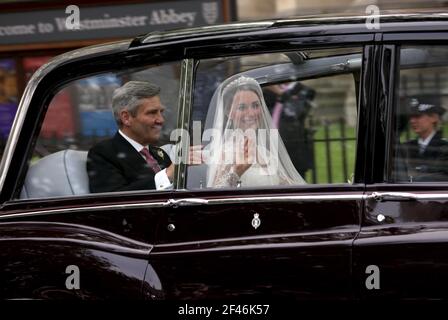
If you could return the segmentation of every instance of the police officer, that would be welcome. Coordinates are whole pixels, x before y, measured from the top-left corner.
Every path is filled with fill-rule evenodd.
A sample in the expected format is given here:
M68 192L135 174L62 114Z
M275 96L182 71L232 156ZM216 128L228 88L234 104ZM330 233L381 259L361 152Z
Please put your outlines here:
M409 180L417 182L420 181L448 181L448 142L442 138L442 134L438 130L438 126L445 111L445 109L429 100L425 101L422 99L412 98L410 105L410 113L409 124L418 137L403 144L403 147L407 161L407 165Z

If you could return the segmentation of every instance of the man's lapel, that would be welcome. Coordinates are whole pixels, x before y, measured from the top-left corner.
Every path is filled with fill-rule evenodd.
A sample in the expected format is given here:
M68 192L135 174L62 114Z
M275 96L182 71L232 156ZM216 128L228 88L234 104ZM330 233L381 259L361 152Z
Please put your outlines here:
M126 161L129 165L133 166L136 170L140 171L147 163L140 153L125 139L117 132L114 137L114 141L117 146L117 149L123 154L118 154L117 157L120 161Z

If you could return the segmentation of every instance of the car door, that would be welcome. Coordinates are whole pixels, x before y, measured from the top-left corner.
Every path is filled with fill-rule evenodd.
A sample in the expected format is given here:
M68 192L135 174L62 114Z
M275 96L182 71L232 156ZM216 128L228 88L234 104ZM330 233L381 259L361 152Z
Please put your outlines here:
M341 48L344 41L351 42L353 38L336 37L337 41L326 39L302 38L280 42L276 39L277 51L284 46L285 54L269 53L270 43L256 44L267 51L260 49L241 56L236 53L243 48L252 48L251 43L228 46L204 47L191 52L191 56L200 56L201 60L192 60L191 64L195 67L195 90L186 123L190 123L190 139L194 144L202 141L194 137L194 128L207 122L207 106L215 89L211 80L224 79L239 72L254 77L261 76L256 80L267 86L263 79L276 78L268 70L284 70L289 77L316 91L316 100L321 104L319 120L324 124L324 106L329 106L331 99L327 99L326 85L338 87L338 92L345 92L338 107L345 106L347 101L353 103L346 119L351 119L351 163L348 176L342 176L343 166L333 167L336 160L326 159L332 151L324 147L335 143L347 146L344 136L331 137L328 126L320 125L321 135L312 138L315 149L314 168L308 172L306 185L244 187L222 189L206 187L206 176L200 167L188 166L187 176L180 183L179 188L171 204L171 209L161 220L156 243L151 253L150 263L157 272L167 298L178 299L221 298L252 296L273 296L291 299L353 299L351 271L353 241L359 230L359 219L363 204L364 185L363 180L364 143L365 135L364 129L355 130L360 122L365 124L364 97L357 108L357 93L367 98L369 86L364 83L365 75L361 76L361 60L366 67L373 50L363 51L362 42L353 50ZM284 61L276 56L281 55L286 59L300 55L300 43L312 57L325 56L324 60L310 59L303 70L310 66L311 80L294 73L295 67L282 68ZM357 68L338 75L334 66L351 65L356 61L350 59L352 53L357 53ZM309 45L317 42L334 46L326 51ZM212 87L209 91L203 90L202 83ZM213 59L213 52L219 52L220 58ZM337 86L342 83L350 83L349 87ZM333 112L338 114L346 109L340 108ZM231 52L223 56L224 49ZM365 40L373 38L366 34ZM356 155L356 171L354 160Z
M167 119L165 123L168 134L176 124L182 66L180 58L152 66L127 51L130 41L80 50L58 57L35 74L25 92L4 156L2 166L2 205L0 211L0 263L2 272L1 299L83 299L87 300L120 299L152 299L163 295L157 275L147 262L155 241L157 226L162 215L166 215L166 205L173 196L173 190L157 191L151 190L107 192L94 194L89 193L86 165L87 151L96 143L115 134L116 127L111 108L112 91L129 80L152 81L162 86L161 97L166 106ZM57 126L63 117L63 123L72 123L70 128ZM151 59L152 55L146 52L145 57Z
M445 80L447 70L446 51L446 33L389 34L384 35L384 41L391 41L382 46L383 59L377 60L381 63L382 77L385 81L381 82L379 93L381 98L383 111L382 115L378 114L377 125L379 145L375 143L375 151L378 155L372 157L372 184L367 186L366 201L361 232L354 244L354 261L359 293L363 299L382 298L409 299L446 299L447 269L448 257L446 253L447 243L447 181L444 173L446 162L444 155L444 138L437 145L430 143L426 148L432 148L433 153L431 157L425 156L428 149L419 152L420 156L412 156L409 149L412 144L417 142L421 129L409 111L412 105L420 106L433 104L446 108L444 96ZM442 137L445 121L444 117L433 116L438 119L435 131L439 130ZM437 44L430 41L438 38ZM426 40L419 43L414 42L422 39Z

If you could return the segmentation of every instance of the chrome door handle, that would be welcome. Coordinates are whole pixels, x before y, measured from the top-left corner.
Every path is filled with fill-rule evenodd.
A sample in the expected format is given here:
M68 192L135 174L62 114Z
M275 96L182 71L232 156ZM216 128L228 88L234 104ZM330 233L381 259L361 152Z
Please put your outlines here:
M373 192L372 194L367 196L367 198L374 199L379 202L384 201L411 201L418 200L418 196L416 194L403 192Z
M165 202L164 206L173 207L177 207L181 205L201 205L208 204L208 200L204 199L196 198L187 198L183 199L169 199Z

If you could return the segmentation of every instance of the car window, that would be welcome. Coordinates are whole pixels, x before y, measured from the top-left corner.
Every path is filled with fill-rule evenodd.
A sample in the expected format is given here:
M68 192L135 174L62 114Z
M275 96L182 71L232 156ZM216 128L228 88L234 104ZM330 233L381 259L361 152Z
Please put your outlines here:
M255 187L342 183L351 183L354 173L356 142L358 75L360 71L362 57L360 48L348 48L333 50L316 50L304 52L288 52L201 60L196 70L195 89L190 136L191 144L202 148L202 159L189 166L187 173L187 189L233 187L248 188Z
M170 150L163 148L169 144L170 132L176 128L179 91L180 63L171 63L117 73L106 73L88 77L71 82L58 92L51 101L42 124L40 132L30 158L27 173L20 197L21 199L79 195L97 192L110 192L148 190L155 190L151 161L156 161L157 172L170 165ZM148 149L150 158L138 151L128 138L132 139ZM114 110L112 106L128 110L123 114L128 118L117 120L121 117L120 109ZM118 133L119 123L127 129L121 128L122 134ZM154 93L154 98L147 95L147 91ZM152 178L146 172L152 172ZM131 106L135 107L133 112Z
M391 181L404 183L437 182L448 181L448 162L447 117L448 64L446 59L448 52L448 46L407 46L400 49L399 87L397 93L397 103L395 109L395 117L393 122L392 159Z

